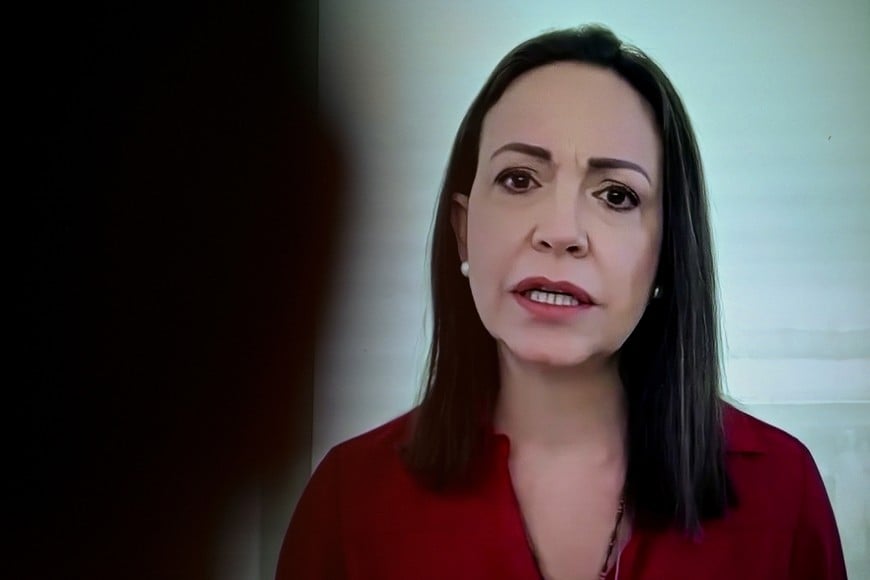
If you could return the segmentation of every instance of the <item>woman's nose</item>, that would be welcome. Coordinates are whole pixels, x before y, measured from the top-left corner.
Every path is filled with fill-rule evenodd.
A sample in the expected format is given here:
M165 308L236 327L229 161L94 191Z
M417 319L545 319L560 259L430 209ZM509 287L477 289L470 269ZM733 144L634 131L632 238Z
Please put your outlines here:
M588 251L588 237L578 218L577 205L576 199L568 203L552 203L538 215L542 216L533 232L532 241L533 247L536 251L560 254L566 253L576 257L583 257Z

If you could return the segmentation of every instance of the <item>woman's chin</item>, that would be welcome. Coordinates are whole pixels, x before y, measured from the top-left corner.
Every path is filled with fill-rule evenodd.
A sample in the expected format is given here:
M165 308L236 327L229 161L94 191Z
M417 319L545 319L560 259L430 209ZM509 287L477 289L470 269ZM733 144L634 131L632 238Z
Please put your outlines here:
M554 345L537 345L520 344L512 346L507 345L510 356L520 363L557 367L573 367L582 365L594 357L592 352L577 345L573 346L564 344Z
M550 353L533 353L526 356L517 357L522 363L564 368L582 365L587 359L582 357L572 356L560 356Z

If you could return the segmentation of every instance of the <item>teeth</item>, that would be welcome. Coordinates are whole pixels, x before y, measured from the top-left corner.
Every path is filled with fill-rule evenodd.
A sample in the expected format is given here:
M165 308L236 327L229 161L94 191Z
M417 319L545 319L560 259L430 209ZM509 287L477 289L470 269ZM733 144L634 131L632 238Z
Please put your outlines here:
M577 306L581 303L572 296L559 293L547 292L537 290L533 290L527 293L527 296L530 300L541 303L560 306Z

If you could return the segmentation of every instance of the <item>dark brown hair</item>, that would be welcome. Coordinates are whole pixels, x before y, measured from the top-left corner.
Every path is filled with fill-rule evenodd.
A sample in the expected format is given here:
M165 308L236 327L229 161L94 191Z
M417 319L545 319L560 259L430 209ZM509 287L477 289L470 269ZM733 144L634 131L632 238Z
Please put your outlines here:
M475 176L483 118L515 79L533 68L559 61L584 62L614 71L644 97L654 110L663 146L663 236L656 284L663 288L662 297L652 302L621 350L619 368L628 403L629 449L626 497L641 525L675 525L687 531L698 531L702 520L721 516L734 497L725 468L716 295L712 245L702 164L690 121L678 94L659 66L637 48L624 44L608 29L598 25L548 32L520 44L499 62L465 115L454 142L439 197L432 234L431 275L433 331L428 363L428 376L414 420L414 432L405 456L410 469L433 489L441 490L469 483L485 442L481 418L491 417L499 387L496 345L479 318L466 279L460 275L458 251L450 219L452 193L470 193Z

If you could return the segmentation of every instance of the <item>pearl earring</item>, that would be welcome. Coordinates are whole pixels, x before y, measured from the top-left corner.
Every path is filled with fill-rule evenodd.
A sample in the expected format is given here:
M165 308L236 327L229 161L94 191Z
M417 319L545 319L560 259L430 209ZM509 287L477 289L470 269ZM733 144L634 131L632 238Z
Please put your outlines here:
M659 298L661 295L662 291L660 286L656 286L653 291L652 298L655 299Z
M460 270L463 276L467 278L469 276L469 272L470 268L468 261L462 261L460 268Z

